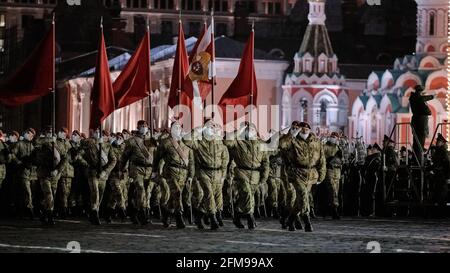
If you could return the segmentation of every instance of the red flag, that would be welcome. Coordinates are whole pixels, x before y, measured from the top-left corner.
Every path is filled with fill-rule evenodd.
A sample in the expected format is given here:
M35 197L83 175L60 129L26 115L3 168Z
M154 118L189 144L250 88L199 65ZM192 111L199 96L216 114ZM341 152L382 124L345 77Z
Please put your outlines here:
M219 105L222 109L224 118L226 116L226 105L243 105L245 108L251 104L256 104L257 100L257 83L254 65L254 34L253 30L248 40L242 56L238 73L236 77L231 84L220 100ZM253 94L253 101L251 101L251 94ZM235 119L237 118L235 115Z
M124 107L149 96L151 88L150 59L150 34L148 30L140 44L120 75L116 80L113 85L115 97L116 109Z
M187 95L183 88L183 84L189 72L189 61L186 49L185 42L185 38L181 22L179 24L179 32L176 52L172 74L171 84L168 102L169 107L173 108L179 104L184 104L190 106L191 102L191 98ZM180 90L180 99L178 96L178 90Z
M95 73L94 84L91 95L92 97L90 127L90 129L96 129L100 127L102 122L115 110L114 93L111 81L108 60L102 28L99 42L97 60Z
M55 25L53 21L51 29L48 32L45 37L36 49L32 53L21 67L16 70L6 81L0 84L0 102L5 105L10 106L17 106L31 102L50 93L54 87L54 79L55 71L54 67L55 33Z

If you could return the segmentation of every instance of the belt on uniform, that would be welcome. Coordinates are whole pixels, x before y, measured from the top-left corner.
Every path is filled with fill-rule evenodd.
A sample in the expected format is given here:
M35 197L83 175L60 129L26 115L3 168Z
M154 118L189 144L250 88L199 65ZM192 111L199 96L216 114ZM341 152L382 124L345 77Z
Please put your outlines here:
M178 168L179 168L183 169L188 170L188 167L180 165L172 164L168 164L169 167Z
M246 167L238 166L237 168L239 169L251 171L260 171L260 170L259 166L258 168L254 168Z
M201 166L201 169L210 170L214 171L216 170L219 171L217 170L222 170L222 168L221 167L217 168L209 167Z
M302 165L298 166L291 166L291 168L296 169L302 169L309 170L314 169L314 167L310 167Z

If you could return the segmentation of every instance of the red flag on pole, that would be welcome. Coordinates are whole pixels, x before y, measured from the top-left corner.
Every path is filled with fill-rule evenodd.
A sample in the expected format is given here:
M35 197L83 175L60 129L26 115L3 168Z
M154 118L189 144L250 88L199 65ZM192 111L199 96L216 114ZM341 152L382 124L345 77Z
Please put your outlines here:
M183 84L189 72L189 61L185 44L185 38L181 22L180 20L179 25L179 32L178 37L177 46L173 69L169 96L168 103L169 107L173 108L179 104L184 104L189 106L191 102L191 98L184 91Z
M115 110L114 93L111 81L107 54L105 44L103 32L103 28L102 26L99 42L97 60L95 73L94 84L91 95L92 97L91 108L90 125L90 129L95 129L100 128L102 122Z
M54 67L55 31L55 24L53 23L51 28L48 32L45 37L35 50L31 54L22 66L20 67L8 78L4 82L0 83L0 103L9 106L17 106L31 102L50 93L54 87L54 79L55 71Z
M244 50L237 76L233 81L221 99L218 105L222 108L224 119L226 116L226 105L242 105L246 107L253 103L254 105L257 101L257 83L254 65L254 32L252 31ZM234 118L237 119L236 115Z
M148 29L140 44L120 75L116 80L113 85L116 107L118 109L134 103L149 96L151 88L150 59L150 34Z

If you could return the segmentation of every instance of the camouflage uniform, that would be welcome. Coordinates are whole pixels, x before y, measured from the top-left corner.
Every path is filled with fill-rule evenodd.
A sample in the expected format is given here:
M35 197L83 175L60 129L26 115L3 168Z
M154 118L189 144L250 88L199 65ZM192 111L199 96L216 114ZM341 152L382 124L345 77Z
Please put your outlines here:
M192 150L180 140L176 140L169 136L168 138L162 139L156 151L154 165L158 167L162 158L165 162L162 173L162 177L167 183L169 187L170 195L167 206L163 208L164 214L163 224L167 227L169 223L167 222L169 214L175 214L177 221L177 226L181 228L185 225L182 218L183 207L182 202L182 195L186 180L193 177L195 169L193 154Z
M211 218L211 222L215 222L215 218L217 213L223 210L223 197L222 193L223 183L228 165L229 159L228 151L222 140L208 140L205 136L202 139L189 141L185 141L188 146L193 149L196 167L196 179L201 188L202 196L200 200L200 206L199 211ZM196 196L200 197L200 190Z
M58 203L60 208L62 209L64 214L68 207L72 184L72 180L75 176L74 169L72 165L75 158L72 158L72 154L71 151L72 147L68 139L58 139L56 142L56 147L59 152L63 155L65 159L62 166L60 177L58 184L58 199L59 197Z
M130 177L134 186L134 191L133 198L135 202L135 206L138 211L139 220L143 224L148 223L148 210L150 207L150 202L151 194L155 185L154 181L151 180L154 154L156 149L156 140L140 135L131 138L126 141L125 149L122 155L122 170L126 167L123 165L129 162L129 167Z
M6 164L8 163L9 159L9 150L8 145L4 142L0 140L0 189L2 188L2 184L5 179L6 175Z
M333 218L338 218L337 210L339 206L339 200L338 196L339 192L339 185L341 177L342 157L342 153L338 145L327 141L323 148L327 164L327 167L325 183L328 191L328 200L333 213Z
M38 142L37 140L36 153L37 173L43 194L43 206L46 211L53 211L58 183L59 178L60 179L63 168L67 160L65 152L54 142L53 138L49 138L40 138ZM51 175L52 171L57 171L56 176Z
M282 160L284 164L281 167L281 180L279 200L280 212L280 223L282 224L282 228L286 228L286 224L285 222L290 213L294 206L296 197L296 193L293 185L289 181L287 171L287 164L289 161L289 151L287 148L290 144L293 138L290 133L288 134L282 135L279 141L279 152Z
M19 183L23 190L24 196L24 204L27 209L32 210L33 208L33 196L37 196L39 189L39 185L37 182L37 178L36 167L33 163L35 158L34 150L35 148L32 142L25 140L21 140L13 147L12 152L12 161L18 166L17 171L17 178L19 179Z
M268 184L268 201L270 208L271 212L275 218L278 214L278 198L280 194L281 186L282 182L281 181L281 174L283 162L280 154L278 150L269 153L269 157L270 165L270 169L269 176L267 184Z
M235 134L230 136L225 141L225 145L233 151L230 154L236 165L234 169L234 181L236 192L235 201L236 199L235 214L235 225L239 227L243 227L240 221L240 217L246 215L249 223L249 228L254 228L254 221L253 216L255 205L255 194L261 183L266 183L267 181L270 169L267 153L264 151L265 143L259 139L255 140L250 140L242 139Z
M123 213L126 208L127 189L128 173L128 168L126 164L124 169L122 166L124 165L121 160L123 159L122 155L125 149L125 144L118 145L116 144L112 144L112 152L114 156L117 160L116 165L112 171L110 175L108 180L111 190L107 206L109 209L114 210L118 206Z
M316 183L324 180L326 173L326 162L323 151L323 147L320 141L315 135L311 133L306 140L302 139L299 135L295 138L291 137L291 141L280 141L281 148L286 155L286 173L288 181L293 185L296 195L294 207L292 209L290 215L290 222L293 223L297 215L301 215L305 222L309 222L309 211L310 213L309 195L312 185Z
M83 162L84 167L88 169L88 180L90 191L90 203L93 217L97 216L102 199L106 183L111 171L115 166L117 161L112 151L111 144L107 142L99 143L99 141L93 138L89 138L82 142L82 148L83 150L80 162ZM101 177L102 172L105 176Z
M83 162L82 157L83 151L81 148L81 143L77 143L73 141L69 141L71 147L69 151L72 162L72 165L74 169L74 176L72 180L72 185L70 194L69 199L69 206L72 210L73 213L75 213L75 210L80 209L80 211L85 204L83 203L88 203L87 199L84 195L84 189L87 188L87 169L83 167Z

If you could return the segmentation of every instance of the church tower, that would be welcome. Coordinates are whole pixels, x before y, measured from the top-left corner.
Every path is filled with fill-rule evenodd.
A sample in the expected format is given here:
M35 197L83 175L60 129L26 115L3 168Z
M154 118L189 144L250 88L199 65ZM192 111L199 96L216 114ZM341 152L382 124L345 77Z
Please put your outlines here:
M417 34L416 53L423 53L440 55L446 53L447 43L447 37L448 15L448 0L416 0L417 4Z
M309 13L308 17L309 23L306 30L299 50L294 57L294 67L292 72L287 74L283 88L282 103L282 126L288 127L293 120L304 121L310 123L314 130L319 133L328 133L334 131L345 131L347 126L348 103L348 96L346 92L343 88L345 81L344 76L340 75L338 67L338 59L333 50L332 46L325 23L326 19L325 10L326 0L309 0Z

